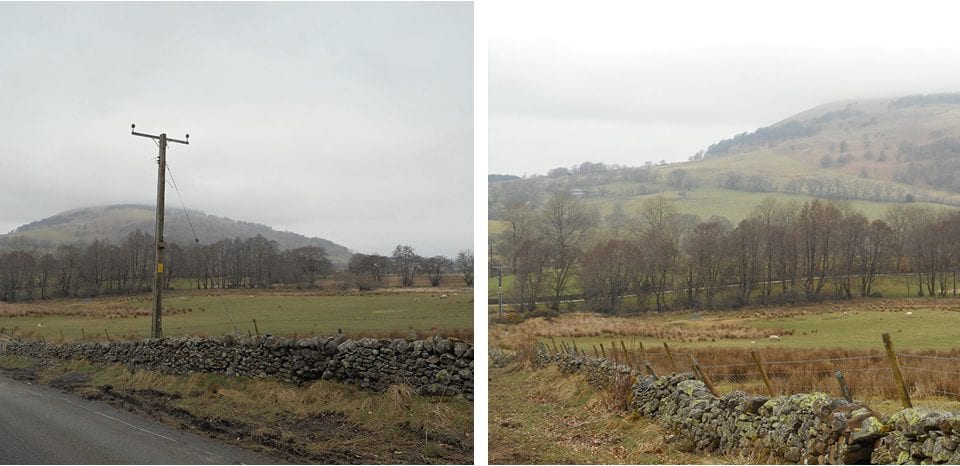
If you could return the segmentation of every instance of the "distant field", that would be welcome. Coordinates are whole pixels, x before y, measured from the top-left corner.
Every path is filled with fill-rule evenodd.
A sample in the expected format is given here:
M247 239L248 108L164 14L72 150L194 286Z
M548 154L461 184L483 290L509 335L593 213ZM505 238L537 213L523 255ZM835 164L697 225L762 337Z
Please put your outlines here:
M180 292L165 297L163 323L165 335L219 335L235 331L255 333L254 318L261 334L310 336L335 334L339 330L350 336L410 335L414 332L421 335L437 333L472 336L472 291L468 289L417 289L337 296L290 292L226 292L221 296L212 293ZM141 338L149 336L151 300L149 295L88 300L60 300L23 304L0 304L0 326L8 333L15 328L22 334L58 341L62 333L65 340L105 339L108 332L112 338ZM442 292L448 294L448 299L438 298Z
M617 196L599 197L592 197L584 199L585 204L597 209L603 216L611 213L615 205L621 205L628 216L636 216L639 209L645 200L659 196L675 201L675 205L680 213L698 215L703 221L714 215L724 216L735 225L746 217L765 199L769 197L781 202L796 201L802 203L816 198L810 196L781 193L758 193L716 188L703 188L682 192L673 190L653 194L624 197ZM837 204L847 204L871 219L882 218L889 207L903 203L863 201L859 200L830 200ZM502 220L488 220L488 229L490 236L494 237L507 229L508 223ZM917 202L910 205L940 209L955 209L947 205Z
M830 348L883 350L880 333L891 333L898 348L922 350L951 350L960 347L960 332L956 324L960 319L960 300L949 298L919 298L911 299L876 300L868 299L800 306L754 308L747 311L696 313L688 311L659 314L652 312L634 317L606 317L589 314L565 314L548 322L543 318L530 319L518 325L493 324L490 331L491 341L507 347L514 347L531 338L550 343L551 338L577 342L579 347L588 348L603 343L609 347L611 340L622 341L628 347L638 347L641 342L646 348L660 348L664 340L674 347L691 349L728 347L739 348ZM780 342L772 342L766 337L772 334L782 335Z
M759 308L702 314L679 312L628 317L609 317L583 313L562 314L558 317L528 319L516 324L491 324L489 333L491 347L521 350L537 340L550 350L569 351L575 348L590 357L599 356L643 370L642 360L647 360L658 374L690 370L694 356L716 384L720 394L739 389L754 393L766 393L761 376L750 354L753 350L763 362L775 393L783 394L822 391L840 396L834 370L841 369L856 398L868 400L871 406L891 413L898 409L897 390L881 335L890 334L911 397L922 406L953 410L960 410L960 380L956 376L960 358L960 332L956 324L960 316L960 300L953 298L914 298L910 299L865 299L815 305ZM672 349L672 361L665 350L665 342ZM778 335L779 341L770 340L770 335Z
M715 214L723 216L735 224L747 217L765 198L773 198L780 202L797 201L801 203L815 199L811 196L782 193L754 193L734 190L714 188L703 188L684 192L682 197L679 191L670 191L654 194L630 197L625 199L609 198L591 198L586 200L587 204L598 208L603 215L609 214L617 203L621 203L627 215L635 215L645 199L661 196L676 201L676 206L681 213L698 215L703 221ZM831 200L838 204L847 204L871 219L882 218L888 207L901 203L863 201L859 200ZM917 202L912 205L943 209L954 209L943 205Z

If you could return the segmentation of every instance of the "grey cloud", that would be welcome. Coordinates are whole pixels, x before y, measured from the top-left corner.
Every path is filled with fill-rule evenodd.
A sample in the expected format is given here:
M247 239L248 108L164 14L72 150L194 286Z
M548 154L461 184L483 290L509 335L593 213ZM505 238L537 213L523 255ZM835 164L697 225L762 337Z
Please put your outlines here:
M155 145L126 133L132 121L145 131L166 131L172 136L191 132L191 147L171 147L169 161L188 207L332 239L361 251L389 252L396 243L409 243L425 254L450 254L472 245L472 120L473 56L472 5L464 3L385 3L110 3L0 4L0 105L0 125L8 135L0 140L0 169L7 180L0 189L0 228L8 229L62 210L89 204L153 202Z

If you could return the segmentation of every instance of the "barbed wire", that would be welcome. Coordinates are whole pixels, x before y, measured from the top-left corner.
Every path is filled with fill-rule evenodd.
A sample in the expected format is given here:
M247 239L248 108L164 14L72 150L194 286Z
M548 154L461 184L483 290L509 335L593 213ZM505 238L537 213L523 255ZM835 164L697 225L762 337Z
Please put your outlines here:
M921 355L902 353L895 353L899 357L909 358L926 359L936 360L951 361L956 361L960 362L960 357L947 357L941 356Z
M929 372L942 374L947 375L956 375L960 376L960 372L944 371L933 369L919 367L911 366L904 368L914 371Z

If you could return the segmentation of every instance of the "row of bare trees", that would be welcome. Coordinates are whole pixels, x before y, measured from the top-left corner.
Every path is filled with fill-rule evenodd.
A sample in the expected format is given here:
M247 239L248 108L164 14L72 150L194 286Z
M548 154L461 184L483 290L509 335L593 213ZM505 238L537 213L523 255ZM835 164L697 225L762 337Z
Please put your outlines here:
M736 226L717 215L705 220L689 214L681 214L672 202L659 197L645 200L632 216L619 207L604 218L570 193L553 193L541 207L518 202L506 207L506 228L492 244L497 254L492 263L501 260L514 277L506 295L520 311L531 311L543 302L557 310L565 298L583 297L596 309L608 312L624 312L632 300L636 310L665 311L673 307L708 308L875 295L874 284L883 273L913 274L911 293L934 296L955 292L954 273L960 266L960 212L902 204L890 207L882 219L871 220L849 206L821 200L784 203L768 198Z
M409 287L414 285L414 278L416 274L426 274L431 286L436 287L440 286L445 276L451 273L458 273L466 286L473 286L473 280L474 256L472 250L464 250L459 252L457 257L453 260L441 255L430 257L421 257L410 245L398 245L394 250L393 255L389 257L377 254L354 254L349 262L348 271L354 276L354 280L358 288L362 290L368 290L380 287L385 285L388 274L392 273L398 275L401 287Z
M89 243L63 244L52 250L24 247L0 253L0 301L12 302L55 297L89 297L107 294L139 293L152 287L155 255L153 236L138 231L130 233L119 245L100 239ZM198 289L225 288L260 288L280 285L301 288L316 288L318 279L332 273L333 267L323 247L311 246L282 250L277 242L259 235L246 239L222 240L209 245L192 244L186 247L167 242L165 261L165 286L169 288L174 279L185 279ZM426 274L432 286L439 286L444 276L450 273L458 272L469 287L473 282L473 253L469 250L461 251L454 260L441 256L425 258L416 254L411 246L398 245L392 256L356 254L350 259L349 270L353 284L362 290L382 286L388 274L399 275L402 286L412 286L414 273Z
M0 300L9 302L56 297L90 297L105 294L135 293L150 289L152 285L155 254L153 236L135 230L117 245L105 240L98 240L88 243L62 244L51 250L23 248L0 253ZM310 246L281 251L277 242L258 236L246 239L222 240L209 245L194 244L186 247L167 242L165 261L165 286L169 287L173 279L190 279L198 289L264 287L282 283L308 287L319 277L330 272L332 267L322 247Z

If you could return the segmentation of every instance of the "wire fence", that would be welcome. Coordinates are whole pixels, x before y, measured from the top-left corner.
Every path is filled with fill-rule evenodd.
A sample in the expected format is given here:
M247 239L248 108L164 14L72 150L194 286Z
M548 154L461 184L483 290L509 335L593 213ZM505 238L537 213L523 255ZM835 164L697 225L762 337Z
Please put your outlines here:
M552 351L576 352L586 356L603 357L614 363L626 365L642 373L661 375L681 371L692 371L721 394L736 390L772 396L817 391L839 398L849 397L855 400L901 400L905 405L915 400L925 401L925 405L960 409L960 349L951 351L898 352L881 350L807 349L764 347L755 351L739 348L702 348L686 351L674 351L666 344L647 350L639 341L615 340L600 344L591 343L589 348L577 347L577 342L552 340L544 345ZM897 371L902 375L902 384L906 389L906 402L900 388L901 383L896 377Z

